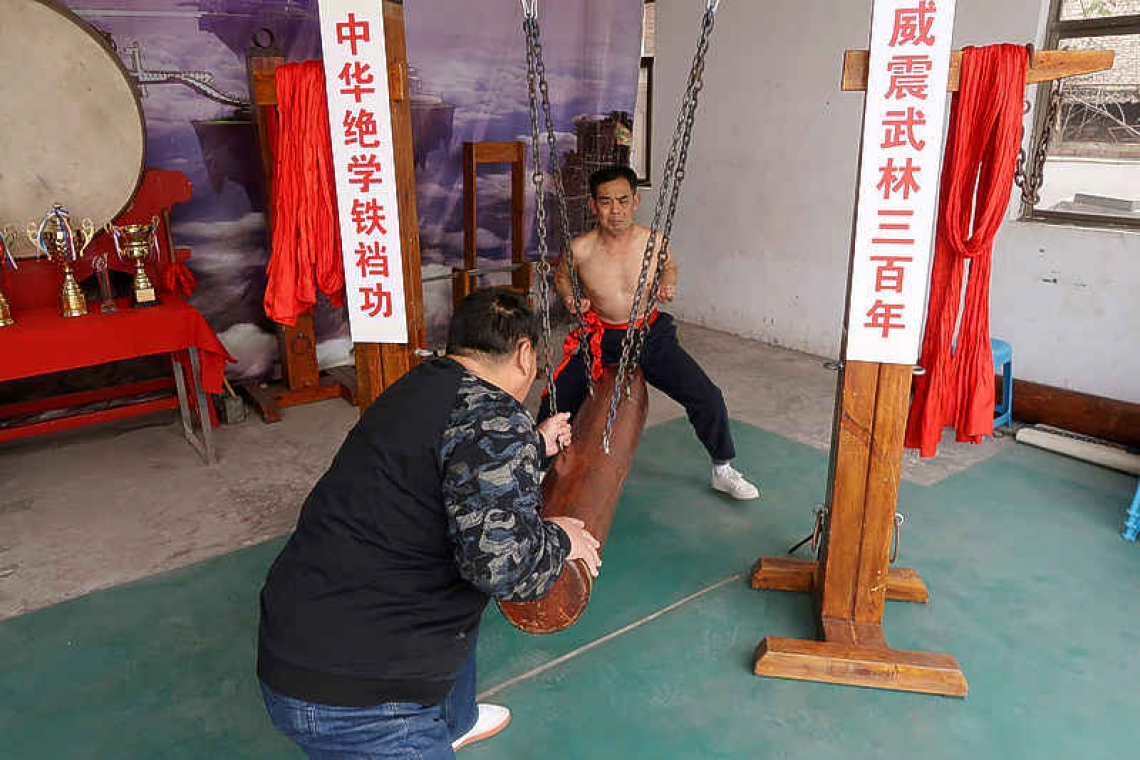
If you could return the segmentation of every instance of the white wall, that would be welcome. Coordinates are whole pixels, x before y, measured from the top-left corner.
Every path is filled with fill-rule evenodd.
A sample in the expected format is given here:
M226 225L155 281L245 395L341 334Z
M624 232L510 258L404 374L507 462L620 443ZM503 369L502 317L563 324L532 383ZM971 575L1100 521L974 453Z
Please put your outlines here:
M681 282L673 311L682 319L830 358L838 354L851 235L862 95L838 91L843 49L867 47L871 0L721 0L681 203L674 226L673 243L681 268ZM1140 234L1023 223L1010 218L996 240L992 288L992 333L1014 345L1014 376L1027 380L1140 403ZM659 176L693 50L704 0L657 0L653 149L655 178ZM955 45L1041 41L1044 0L958 0ZM650 221L655 194L645 193L641 220Z

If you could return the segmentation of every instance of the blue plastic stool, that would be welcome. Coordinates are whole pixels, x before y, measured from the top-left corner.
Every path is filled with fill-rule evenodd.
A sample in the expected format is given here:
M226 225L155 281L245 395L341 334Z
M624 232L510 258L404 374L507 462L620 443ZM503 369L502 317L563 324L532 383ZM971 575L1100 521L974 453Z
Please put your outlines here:
M1001 399L995 405L994 429L1001 427L1010 427L1012 420L1012 348L1010 344L999 339L991 338L990 340L994 366L1002 368L1002 380Z
M1140 534L1140 482L1138 482L1138 486L1129 510L1126 521L1123 536L1126 540L1135 542Z

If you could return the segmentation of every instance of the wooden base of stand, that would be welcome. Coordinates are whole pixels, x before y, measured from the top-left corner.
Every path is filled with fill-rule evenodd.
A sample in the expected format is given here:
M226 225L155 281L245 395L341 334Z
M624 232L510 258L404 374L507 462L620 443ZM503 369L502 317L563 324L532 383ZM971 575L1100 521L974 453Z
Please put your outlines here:
M810 593L817 588L818 563L814 561L783 558L761 558L754 564L751 579L751 588ZM928 600L927 588L915 570L907 568L892 568L888 572L886 595L888 600L924 603Z
M272 383L264 386L258 382L242 383L239 388L260 414L264 422L273 423L282 420L280 409L341 397L353 406L357 404L355 375L351 367L338 367L320 373L320 385L290 390L284 383Z
M819 618L823 641L815 641L767 637L760 642L754 657L754 674L764 676L963 697L967 694L968 686L959 664L951 654L890 649L880 625L830 618ZM815 593L818 587L819 565L813 561L779 558L761 558L754 564L751 582L752 588ZM886 598L898 601L927 602L928 594L925 584L914 569L889 568L886 584Z
M947 654L891 649L883 645L864 645L767 637L760 642L754 658L755 675L933 694L963 698L967 695L967 683L955 658Z

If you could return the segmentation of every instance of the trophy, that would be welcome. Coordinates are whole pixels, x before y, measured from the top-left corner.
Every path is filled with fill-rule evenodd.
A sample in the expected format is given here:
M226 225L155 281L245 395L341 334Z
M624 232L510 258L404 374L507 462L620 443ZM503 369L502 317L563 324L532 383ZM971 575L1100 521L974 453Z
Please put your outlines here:
M114 298L108 272L107 254L102 253L93 257L92 264L100 291L101 303L100 313L113 313L118 311Z
M132 224L120 226L108 223L106 228L113 238L116 251L120 258L132 260L136 268L133 285L132 302L133 307L155 306L160 303L156 295L156 289L149 278L143 265L143 261L158 253L158 246L156 234L159 222L156 214L149 224Z
M5 227L0 233L0 270L7 266L14 270L18 268L10 250L9 240L13 240L15 230L10 227ZM12 318L9 304L1 289L0 291L0 327L5 327L14 324L15 320Z
M38 251L61 267L63 275L60 297L61 317L76 317L88 314L86 300L74 275L71 264L82 256L95 234L95 227L90 219L81 220L80 231L81 243L77 241L77 235L71 225L68 212L59 204L55 204L39 223L30 222L27 231L28 238Z

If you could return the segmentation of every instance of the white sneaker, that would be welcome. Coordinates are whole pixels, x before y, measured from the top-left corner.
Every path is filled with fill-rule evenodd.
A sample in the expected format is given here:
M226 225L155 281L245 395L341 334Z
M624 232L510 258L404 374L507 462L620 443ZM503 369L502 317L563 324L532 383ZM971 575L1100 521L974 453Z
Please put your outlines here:
M740 473L730 466L726 466L721 473L714 466L711 482L712 489L726 493L737 500L748 500L760 498L760 492L758 488L743 477Z
M467 732L452 742L453 752L465 746L494 736L506 727L510 723L511 715L509 708L503 706L481 703L477 705L478 713L476 724Z

